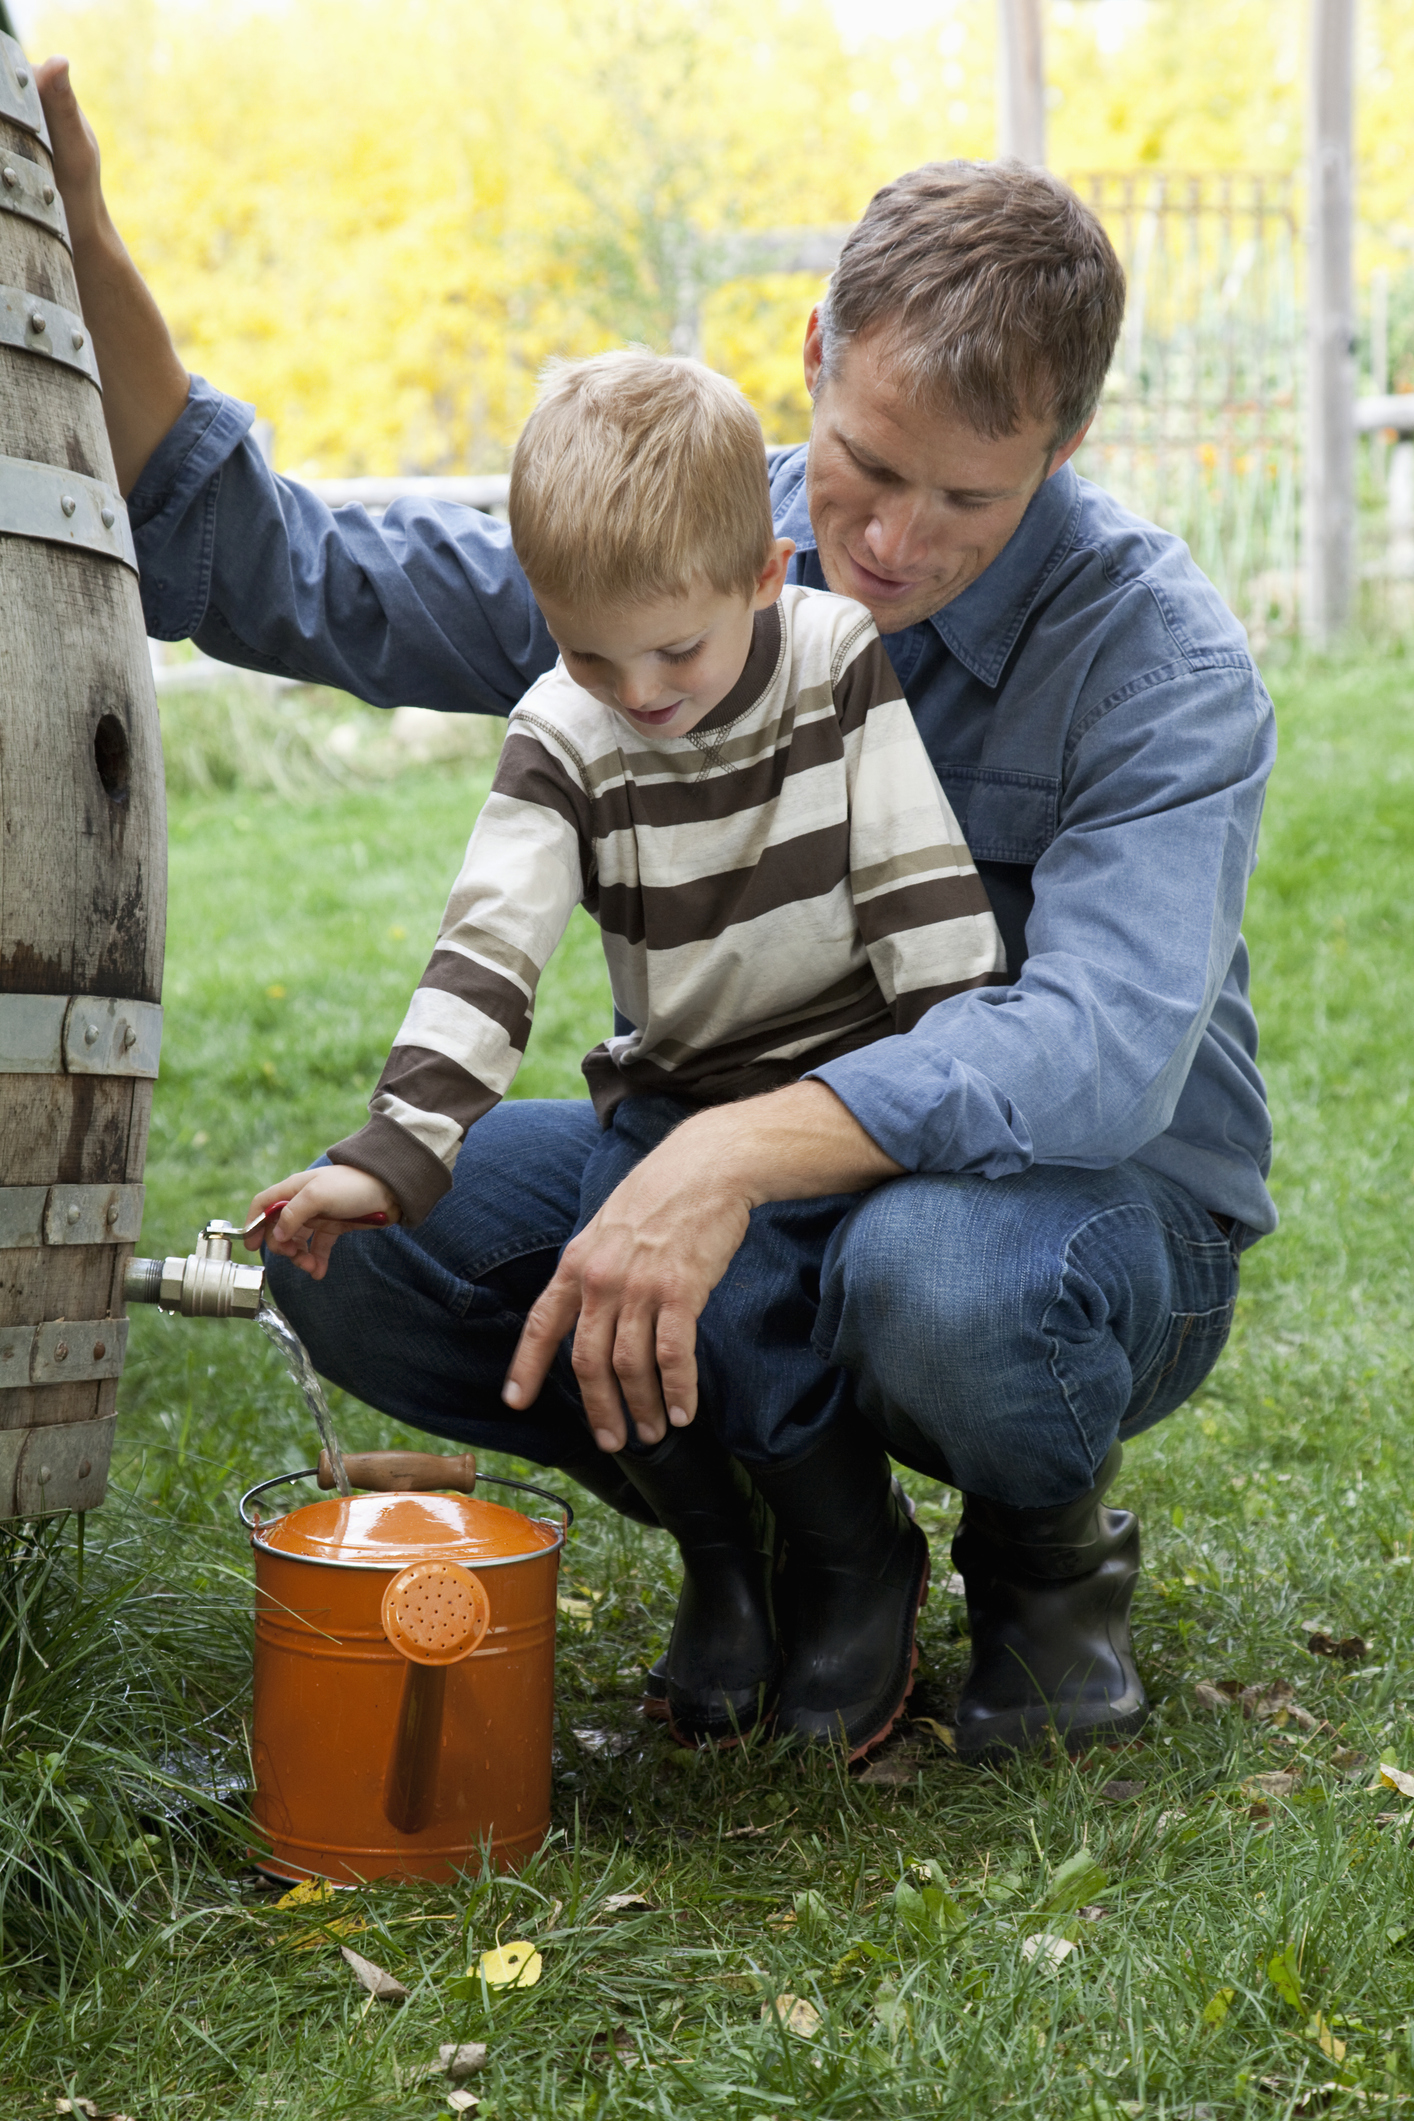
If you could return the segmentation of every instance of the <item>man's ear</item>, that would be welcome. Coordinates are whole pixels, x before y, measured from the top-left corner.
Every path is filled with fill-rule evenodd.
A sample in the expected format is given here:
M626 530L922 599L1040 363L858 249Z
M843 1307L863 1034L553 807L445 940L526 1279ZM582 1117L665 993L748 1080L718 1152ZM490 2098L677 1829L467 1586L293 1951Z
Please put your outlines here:
M819 309L817 304L810 312L803 348L803 360L804 378L809 395L813 399L817 390L823 366L823 344L819 321Z
M1076 433L1057 447L1050 459L1045 476L1050 477L1072 458L1085 440L1093 421L1094 414Z

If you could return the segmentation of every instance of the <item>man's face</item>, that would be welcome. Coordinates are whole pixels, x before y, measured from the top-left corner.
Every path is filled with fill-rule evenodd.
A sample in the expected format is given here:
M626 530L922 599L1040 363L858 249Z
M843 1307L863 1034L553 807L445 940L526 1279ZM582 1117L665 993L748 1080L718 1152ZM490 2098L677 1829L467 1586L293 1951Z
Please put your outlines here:
M815 403L807 466L808 502L820 558L829 587L866 605L883 634L901 631L951 602L980 575L1007 543L1043 479L1061 467L1083 440L1085 429L1054 450L1049 427L1029 419L1015 433L988 440L959 416L914 402L890 371L886 343L877 331L845 343L831 379L822 379L817 318L812 314L805 344L805 375Z

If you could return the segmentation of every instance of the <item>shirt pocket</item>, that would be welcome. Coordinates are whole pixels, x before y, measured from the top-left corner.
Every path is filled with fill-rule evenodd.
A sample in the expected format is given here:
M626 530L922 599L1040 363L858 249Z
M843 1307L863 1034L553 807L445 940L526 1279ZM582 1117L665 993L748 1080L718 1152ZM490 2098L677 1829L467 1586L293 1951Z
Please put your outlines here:
M939 766L939 776L975 861L1034 865L1056 837L1059 790L1059 778L1015 769L944 765Z

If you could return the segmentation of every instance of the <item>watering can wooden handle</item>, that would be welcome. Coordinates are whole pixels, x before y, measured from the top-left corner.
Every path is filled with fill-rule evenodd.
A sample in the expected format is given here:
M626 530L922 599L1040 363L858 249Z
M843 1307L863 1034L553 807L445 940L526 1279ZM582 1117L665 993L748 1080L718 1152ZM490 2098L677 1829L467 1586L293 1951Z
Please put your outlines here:
M469 1495L475 1491L476 1461L473 1454L443 1455L410 1451L387 1451L383 1452L345 1454L344 1464L353 1487L376 1492L421 1492L447 1489ZM327 1453L321 1451L316 1479L320 1488L333 1490L336 1484Z

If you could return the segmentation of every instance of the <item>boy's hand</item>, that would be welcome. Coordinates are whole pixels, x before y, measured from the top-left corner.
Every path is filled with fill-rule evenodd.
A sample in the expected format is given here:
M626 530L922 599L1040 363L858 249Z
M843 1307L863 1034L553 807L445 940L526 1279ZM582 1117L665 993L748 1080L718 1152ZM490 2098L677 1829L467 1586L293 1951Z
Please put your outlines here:
M79 243L97 233L101 225L107 222L107 212L102 193L99 144L77 101L70 80L68 59L54 56L42 62L35 71L35 80L52 142L55 181L63 199L71 237Z
M352 1166L332 1165L301 1171L263 1190L252 1199L246 1220L249 1230L274 1203L286 1203L275 1224L246 1237L248 1248L257 1249L261 1241L316 1279L324 1278L334 1243L345 1231L378 1217L391 1224L401 1220L397 1199L382 1181Z

